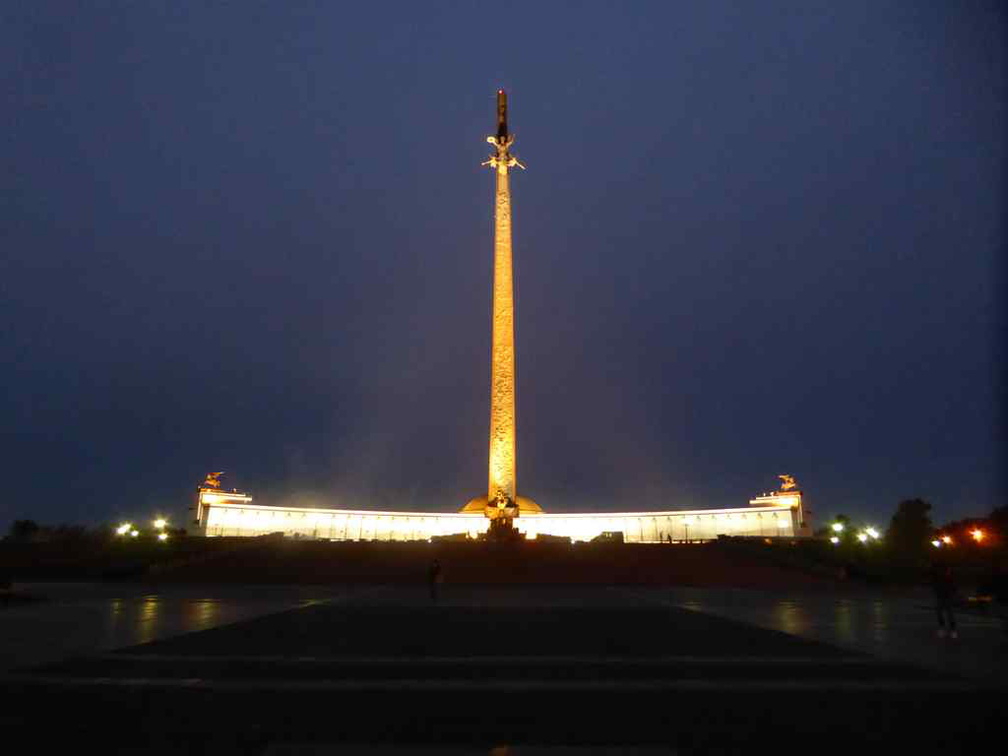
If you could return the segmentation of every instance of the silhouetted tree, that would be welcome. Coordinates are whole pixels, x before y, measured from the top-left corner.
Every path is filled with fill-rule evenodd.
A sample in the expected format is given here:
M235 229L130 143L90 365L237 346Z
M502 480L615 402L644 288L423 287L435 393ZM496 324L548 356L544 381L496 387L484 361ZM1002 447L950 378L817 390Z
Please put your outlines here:
M886 542L888 546L897 552L905 554L918 554L924 551L927 547L933 531L933 527L929 515L932 506L922 499L916 498L901 501L890 522L889 528L886 534Z
M1008 538L1008 504L994 509L991 513L988 518L991 524L998 532L1002 538Z
M8 536L10 540L23 542L31 540L40 530L40 526L33 520L16 520L10 525Z

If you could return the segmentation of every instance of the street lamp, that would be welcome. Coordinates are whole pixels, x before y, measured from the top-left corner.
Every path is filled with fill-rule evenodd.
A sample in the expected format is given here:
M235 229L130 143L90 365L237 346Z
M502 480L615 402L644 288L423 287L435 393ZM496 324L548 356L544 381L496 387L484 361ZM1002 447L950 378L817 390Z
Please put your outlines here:
M168 537L168 533L162 532L157 535L159 541L163 542L167 541Z
M139 531L135 529L134 529L130 531L130 536L132 537L136 537L139 535Z
M868 535L866 532L862 532L857 534L857 540L862 543L865 543L868 539Z
M938 548L942 545L942 541L938 540L939 539L935 539L931 541L931 545L936 548Z
M159 530L163 530L166 527L167 523L166 519L162 518L158 518L153 522L154 527Z
M879 539L879 533L876 529L872 527L868 527L865 531L868 536L873 539Z
M696 521L693 515L688 515L683 518L683 520L685 531L685 539L686 543L689 543L688 530L690 525L691 525Z
M943 535L941 538L942 543L946 545L951 545L953 544L953 540L951 536L949 535Z
M830 526L834 532L838 534L843 532L845 525L841 522L835 522Z
M122 524L116 528L116 534L122 536L128 534L132 529L132 524L127 522Z
M829 540L833 545L837 545L840 541L839 537L835 536L831 536Z
M985 536L985 534L983 530L979 528L975 528L970 533L974 540L978 543L982 542Z

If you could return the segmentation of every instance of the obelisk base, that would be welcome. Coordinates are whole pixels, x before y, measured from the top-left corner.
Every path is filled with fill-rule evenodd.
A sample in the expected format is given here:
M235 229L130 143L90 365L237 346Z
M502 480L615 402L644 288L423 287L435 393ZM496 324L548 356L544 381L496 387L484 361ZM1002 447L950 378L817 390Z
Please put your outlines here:
M488 530L480 536L482 540L499 543L520 542L525 540L526 536L515 527L512 518L502 515L496 517L491 520Z
M468 501L458 512L465 514L485 514L491 519L495 519L497 515L489 513L489 510L498 511L497 507L491 505L488 501L487 497L478 497ZM523 513L528 514L542 514L544 510L533 500L522 496L518 496L514 516L518 516Z

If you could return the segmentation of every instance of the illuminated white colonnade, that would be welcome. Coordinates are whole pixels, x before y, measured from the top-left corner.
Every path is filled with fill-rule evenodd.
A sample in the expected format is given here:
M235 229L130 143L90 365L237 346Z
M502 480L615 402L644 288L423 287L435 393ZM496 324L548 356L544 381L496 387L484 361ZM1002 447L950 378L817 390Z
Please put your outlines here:
M345 541L417 541L439 536L465 533L473 539L488 529L489 520L482 514L400 512L259 506L240 502L223 501L218 503L204 502L201 530L205 536L256 536L279 533L292 537ZM787 537L796 535L795 509L784 506L708 510L612 513L528 514L514 519L515 527L529 538L545 535L570 537L573 541L589 541L604 532L622 532L625 542L648 543L708 540L724 535Z
M467 533L474 538L487 529L488 521L482 514L474 515L305 508L278 507L226 503L205 506L205 536L256 536L278 533L293 537L348 541L399 541L426 540L434 536Z
M625 542L651 543L667 541L688 541L711 540L723 535L782 537L795 535L795 523L791 507L747 507L734 509L613 513L541 514L522 515L514 521L515 527L529 537L545 534L570 537L575 541L588 541L604 532L621 532Z

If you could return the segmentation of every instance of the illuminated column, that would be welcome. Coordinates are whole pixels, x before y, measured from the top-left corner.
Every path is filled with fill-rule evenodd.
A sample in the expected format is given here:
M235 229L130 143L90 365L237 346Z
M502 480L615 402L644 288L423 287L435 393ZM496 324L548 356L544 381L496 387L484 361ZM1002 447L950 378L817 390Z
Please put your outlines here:
M523 167L508 151L515 138L507 130L505 93L501 89L498 93L498 133L486 138L496 151L484 165L489 165L496 173L493 298L492 313L491 400L489 454L488 507L515 507L517 503L516 483L515 366L514 331L514 298L512 252L511 208L508 171L513 166Z
M510 194L507 162L499 161L496 167L494 270L492 318L491 395L488 502L493 503L501 494L508 503L516 501L516 470L515 465L516 443L514 321Z

